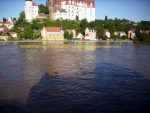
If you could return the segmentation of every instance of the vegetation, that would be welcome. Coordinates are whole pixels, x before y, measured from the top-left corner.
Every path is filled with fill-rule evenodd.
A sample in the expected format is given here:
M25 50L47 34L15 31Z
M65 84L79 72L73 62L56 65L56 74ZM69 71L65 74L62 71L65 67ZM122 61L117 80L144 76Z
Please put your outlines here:
M150 42L150 32L142 32L139 30L145 30L150 31L150 21L141 21L141 22L137 24L136 31L136 39L135 37L134 42Z
M73 34L68 32L69 31L65 31L64 34L64 38L68 40L72 40L73 38Z
M7 19L3 17L3 22L6 23Z
M41 4L39 6L39 13L49 14L49 10L48 6L43 6L45 5Z

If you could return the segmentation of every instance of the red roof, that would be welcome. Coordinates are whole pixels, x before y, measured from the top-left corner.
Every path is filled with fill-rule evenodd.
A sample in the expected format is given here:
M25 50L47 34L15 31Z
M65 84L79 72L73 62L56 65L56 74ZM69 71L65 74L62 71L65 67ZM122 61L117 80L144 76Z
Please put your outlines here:
M33 7L34 6L39 6L34 2L32 2Z
M89 8L92 2L92 7L95 8L95 0L61 0L54 0L54 4L60 4L61 2L62 1L66 1L68 5L69 3L69 1L70 1L70 4L72 4L72 1L76 2L80 2L85 3L88 5Z
M45 27L46 31L49 32L60 32L61 28L62 27Z
M6 27L3 31L3 32L8 33L9 33L10 30L7 28Z

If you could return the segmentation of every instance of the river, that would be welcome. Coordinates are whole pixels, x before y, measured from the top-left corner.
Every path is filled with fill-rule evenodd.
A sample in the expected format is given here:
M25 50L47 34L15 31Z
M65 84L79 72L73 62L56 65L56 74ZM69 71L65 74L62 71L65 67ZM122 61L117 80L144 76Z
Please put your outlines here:
M55 42L0 42L0 109L1 113L145 113L150 110L150 45L146 44L134 44L130 42L69 42L71 43L63 42L59 43ZM48 47L52 45L54 47ZM37 46L41 46L38 49ZM28 47L32 45L32 47ZM37 47L33 47L33 45ZM111 47L104 47L109 46Z

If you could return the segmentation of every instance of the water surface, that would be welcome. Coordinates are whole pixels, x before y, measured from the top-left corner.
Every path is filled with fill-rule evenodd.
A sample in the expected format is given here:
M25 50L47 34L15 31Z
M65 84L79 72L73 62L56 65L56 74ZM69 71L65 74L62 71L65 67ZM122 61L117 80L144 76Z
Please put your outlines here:
M3 113L146 113L146 111L150 111L150 54L150 45L142 44L134 44L130 42L85 42L75 43L77 45L83 45L81 46L90 45L96 45L105 46L105 45L120 46L121 48L53 48L38 49L32 48L30 49L20 48L20 45L63 45L59 43L46 42L26 43L7 43L1 42L0 45L0 110ZM70 44L74 45L74 43Z

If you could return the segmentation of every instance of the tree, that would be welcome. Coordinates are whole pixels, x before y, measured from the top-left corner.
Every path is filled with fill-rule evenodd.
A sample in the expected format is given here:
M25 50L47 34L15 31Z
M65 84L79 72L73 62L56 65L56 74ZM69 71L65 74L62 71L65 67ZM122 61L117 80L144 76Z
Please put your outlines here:
M31 39L36 39L40 37L41 37L41 35L40 30L38 30L34 29L33 32L33 38Z
M49 9L47 5L45 6L42 4L40 4L39 7L39 13L49 14Z
M76 15L76 21L80 20L79 19L78 15L77 17Z
M26 26L24 29L23 36L24 39L33 39L33 31L31 27L30 26Z
M64 33L64 38L68 40L72 40L73 36L73 33L68 33L70 32L66 31Z
M106 17L105 15L105 21L109 20L108 19L107 15Z
M106 21L104 28L109 30L111 34L112 35L116 29L115 28L115 24L113 20L110 20Z
M18 23L21 23L25 21L25 14L23 10L20 14L19 18L18 19Z
M3 23L6 23L7 20L4 16L3 19Z
M88 23L86 19L82 19L84 20L81 20L80 27L80 31L84 36L85 32L86 27L87 29Z
M16 21L17 20L14 16L13 20Z
M103 39L104 35L104 31L103 27L99 27L97 30L98 39Z

